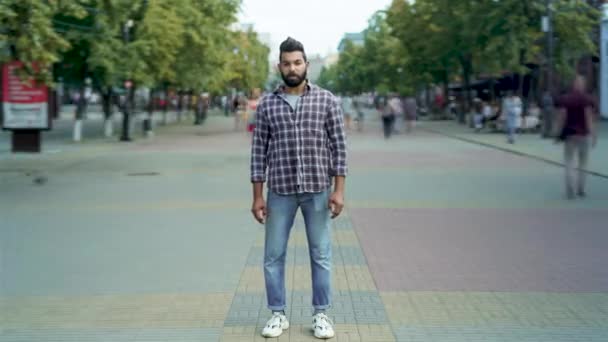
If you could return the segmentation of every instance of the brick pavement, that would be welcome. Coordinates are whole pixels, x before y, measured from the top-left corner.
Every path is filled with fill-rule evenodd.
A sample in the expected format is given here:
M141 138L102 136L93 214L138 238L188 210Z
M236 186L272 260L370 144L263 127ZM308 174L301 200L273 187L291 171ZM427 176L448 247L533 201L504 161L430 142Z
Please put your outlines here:
M1 172L0 207L4 213L1 234L0 341L263 341L260 331L267 318L262 269L263 232L249 217L250 189L247 178L249 136L231 131L232 121L216 116L203 128L177 125L161 128L156 138L125 145L114 143L95 144L41 158L11 157L10 172ZM351 170L347 186L347 212L333 223L334 247L334 308L330 313L336 323L337 341L608 341L608 279L605 250L608 183L600 177L590 177L589 199L569 203L561 197L561 169L543 162L420 131L384 142L379 131L349 134ZM310 272L302 220L297 218L290 242L287 267L288 313L292 326L278 341L314 341L309 327L311 312ZM50 177L44 188L31 185L31 177L20 171L34 169Z

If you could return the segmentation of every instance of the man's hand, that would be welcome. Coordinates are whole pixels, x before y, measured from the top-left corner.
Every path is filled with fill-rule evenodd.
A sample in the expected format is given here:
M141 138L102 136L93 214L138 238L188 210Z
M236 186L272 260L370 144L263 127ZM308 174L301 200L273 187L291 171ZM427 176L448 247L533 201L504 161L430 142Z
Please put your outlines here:
M260 224L264 224L265 222L267 212L266 209L266 205L265 201L263 197L259 197L255 199L254 199L251 211L254 217Z
M338 192L334 191L330 196L328 205L330 210L332 214L331 219L336 218L341 212L344 206L344 197L342 192Z

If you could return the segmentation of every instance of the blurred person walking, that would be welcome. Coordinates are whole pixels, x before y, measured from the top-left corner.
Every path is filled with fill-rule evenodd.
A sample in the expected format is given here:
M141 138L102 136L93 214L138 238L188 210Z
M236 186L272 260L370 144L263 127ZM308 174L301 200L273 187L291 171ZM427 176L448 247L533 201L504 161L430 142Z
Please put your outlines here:
M356 114L356 118L357 130L359 132L363 132L364 127L365 115L365 104L359 99L355 99L353 102L353 110L354 110Z
M254 131L255 125L256 112L261 92L259 88L252 89L251 95L247 102L247 131L251 133Z
M415 120L417 119L417 115L418 109L416 98L412 96L408 96L404 102L404 111L405 127L406 133L411 133L415 124Z
M503 104L502 111L504 117L507 136L507 141L510 145L515 143L515 134L517 129L517 125L518 117L520 118L522 113L522 104L521 100L515 93L515 91L511 91L507 97L503 100Z
M395 125L396 117L402 113L403 111L402 105L400 100L395 94L391 94L388 100L384 99L380 99L378 109L382 118L384 135L385 139L389 139L394 131L395 131L394 127Z
M351 97L347 95L346 96L342 96L340 99L340 103L342 108L345 124L346 129L349 130L351 129L351 125L353 113L354 112L353 101Z
M580 197L586 197L586 192L585 186L586 178L586 170L588 162L590 146L595 147L597 140L597 131L594 123L593 110L593 101L591 97L585 93L585 79L581 76L577 76L570 91L559 98L557 102L557 106L559 110L556 126L555 135L557 139L564 142L565 185L566 195L567 199L574 199L576 194ZM575 165L575 155L579 164ZM574 166L578 166L576 171Z
M194 125L202 125L206 119L209 108L210 102L210 98L209 93L204 92L199 95L196 101L195 106L195 118Z

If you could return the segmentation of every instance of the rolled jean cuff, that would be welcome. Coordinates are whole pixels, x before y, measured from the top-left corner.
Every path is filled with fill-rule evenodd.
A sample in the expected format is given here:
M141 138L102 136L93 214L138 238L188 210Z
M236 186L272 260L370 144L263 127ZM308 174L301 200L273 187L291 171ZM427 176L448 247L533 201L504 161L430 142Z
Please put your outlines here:
M331 308L331 305L329 304L325 304L327 305L313 305L313 308L316 310L326 310Z
M274 311L285 311L286 306L285 305L281 306L270 306L269 304L268 308L269 310Z

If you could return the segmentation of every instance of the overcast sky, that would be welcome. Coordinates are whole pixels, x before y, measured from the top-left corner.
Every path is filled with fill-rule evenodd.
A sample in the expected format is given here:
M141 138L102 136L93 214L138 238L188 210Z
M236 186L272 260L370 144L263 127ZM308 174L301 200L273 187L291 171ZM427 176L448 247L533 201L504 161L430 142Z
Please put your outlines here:
M308 55L319 54L325 56L330 52L335 52L342 37L346 32L360 32L366 28L368 20L375 11L388 8L392 0L269 0L243 0L241 12L238 17L241 23L253 23L255 31L269 33L272 40L272 51L276 52L281 41L290 36L302 42Z

